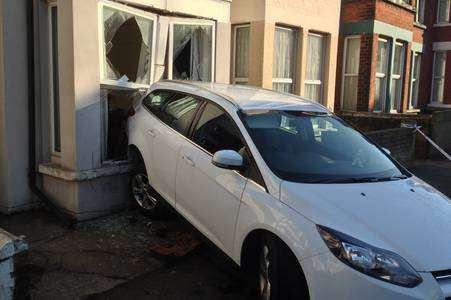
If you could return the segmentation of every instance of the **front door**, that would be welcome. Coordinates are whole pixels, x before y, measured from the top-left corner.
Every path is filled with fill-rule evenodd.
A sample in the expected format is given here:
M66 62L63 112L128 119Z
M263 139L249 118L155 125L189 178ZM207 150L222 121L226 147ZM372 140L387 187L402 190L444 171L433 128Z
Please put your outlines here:
M183 215L196 227L220 248L227 253L232 250L236 220L241 202L241 197L245 187L247 179L237 172L216 167L212 163L212 155L219 150L234 150L243 152L245 148L238 130L233 122L222 109L215 105L208 103L198 121L191 138L192 142L186 140L183 145L178 158L176 189L176 208Z

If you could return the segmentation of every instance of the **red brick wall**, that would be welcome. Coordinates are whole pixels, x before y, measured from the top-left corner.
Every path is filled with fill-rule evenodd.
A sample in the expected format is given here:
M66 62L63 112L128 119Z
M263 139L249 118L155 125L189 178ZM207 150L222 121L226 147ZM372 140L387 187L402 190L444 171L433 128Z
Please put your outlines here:
M374 101L374 87L375 75L377 63L377 47L377 35L367 34L361 36L360 62L359 73L358 87L357 106L357 111L365 111L372 110L373 105Z
M341 17L341 21L346 23L351 22L357 22L372 19L374 19L375 13L375 0L343 0L342 3Z
M447 54L447 60L446 67L445 80L444 95L444 99L443 103L446 104L451 104L451 51L448 51Z
M407 29L413 31L413 25L415 18L415 13L412 11L384 0L376 0L376 10L375 19L401 28Z

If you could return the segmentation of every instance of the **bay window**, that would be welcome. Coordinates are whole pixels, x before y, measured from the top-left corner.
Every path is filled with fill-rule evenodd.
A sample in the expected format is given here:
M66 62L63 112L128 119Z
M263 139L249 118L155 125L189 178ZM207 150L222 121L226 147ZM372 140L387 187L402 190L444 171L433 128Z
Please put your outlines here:
M203 81L210 82L214 80L214 64L215 30L213 22L205 23L185 22L184 21L171 23L170 31L170 39L169 43L170 47L169 64L168 69L169 79L175 79L199 81Z
M276 27L275 32L273 67L273 90L280 92L293 93L294 91L296 71L297 34L295 29L283 27Z
M403 86L404 86L404 78L405 56L405 44L403 43L396 42L394 48L394 53L393 68L391 88L391 108L390 106L391 111L399 111L401 107Z
M359 70L360 58L360 48L361 42L360 37L347 37L345 40L345 46L344 65L342 89L342 110L356 110L357 105L358 87Z
M248 84L249 64L249 53L250 49L249 45L250 41L250 25L245 25L241 26L236 26L234 32L235 32L234 63L234 84Z
M434 55L434 67L433 74L432 95L431 102L443 103L444 90L445 76L445 72L447 56L447 51L436 51Z
M323 99L324 77L324 66L326 50L326 38L324 35L312 33L309 33L308 38L307 60L306 71L306 77L304 83L305 88L304 93L304 97L311 100L321 103Z
M386 96L387 84L388 71L389 49L389 45L388 40L383 39L379 39L378 44L378 51L377 66L375 87L374 110L378 112L384 111L385 107Z
M102 46L101 71L101 80L102 84L110 86L124 86L134 88L149 87L153 79L153 62L155 42L156 17L154 15L137 11L137 10L120 5L101 3L101 17L103 29L101 35Z
M437 12L437 22L438 24L449 23L450 21L450 14L451 0L436 0L438 1Z
M413 59L412 64L411 87L411 91L409 104L409 108L410 110L418 108L418 102L419 84L421 65L421 53L417 53L415 51L412 55Z

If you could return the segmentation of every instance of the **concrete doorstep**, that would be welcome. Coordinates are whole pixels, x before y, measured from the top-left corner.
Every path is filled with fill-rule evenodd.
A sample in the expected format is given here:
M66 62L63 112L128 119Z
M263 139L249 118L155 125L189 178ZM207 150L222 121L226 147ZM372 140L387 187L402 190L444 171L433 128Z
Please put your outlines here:
M14 296L14 290L15 286L14 277L14 257L15 255L28 249L27 243L25 241L23 237L17 237L9 233L2 229L0 229L0 299L5 300L12 300Z

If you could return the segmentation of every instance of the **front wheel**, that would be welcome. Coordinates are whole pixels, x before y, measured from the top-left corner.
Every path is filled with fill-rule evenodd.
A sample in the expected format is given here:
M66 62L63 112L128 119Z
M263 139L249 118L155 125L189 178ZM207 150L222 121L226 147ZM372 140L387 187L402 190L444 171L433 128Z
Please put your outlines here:
M306 281L298 262L296 258L284 243L274 237L270 236L265 236L261 241L258 254L257 275L257 299L262 300L308 300L309 296Z
M144 165L139 165L132 174L130 182L130 192L132 201L134 206L137 206L141 213L145 215L153 218L157 218L161 217L164 213L165 209L164 205L164 201L160 195L153 189L149 183L149 178L146 171Z

